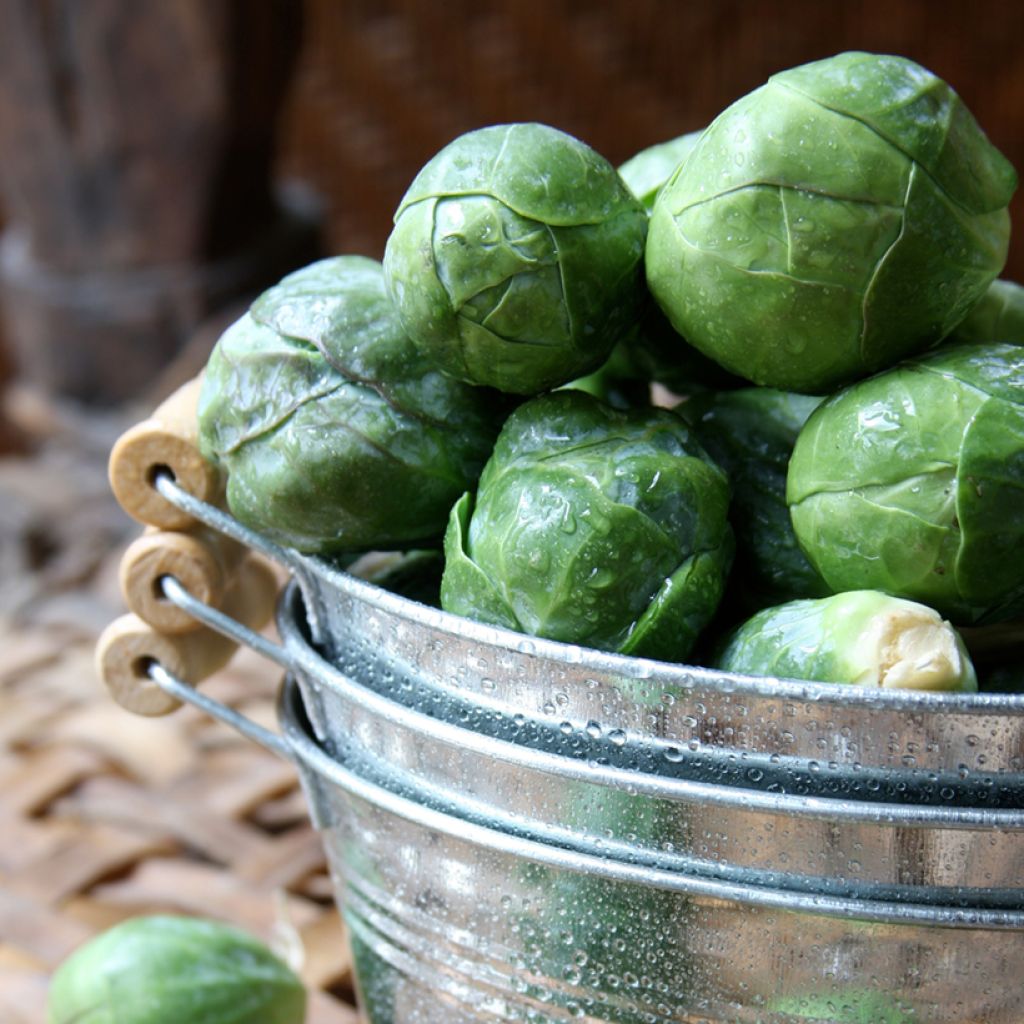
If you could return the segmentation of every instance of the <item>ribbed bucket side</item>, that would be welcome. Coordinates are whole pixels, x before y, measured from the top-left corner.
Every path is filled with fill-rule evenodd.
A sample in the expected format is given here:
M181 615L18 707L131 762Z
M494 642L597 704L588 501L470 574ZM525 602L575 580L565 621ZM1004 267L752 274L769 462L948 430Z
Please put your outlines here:
M402 797L368 788L297 735L294 723L285 728L304 766L307 788L336 878L338 901L353 933L359 986L370 1024L450 1024L454 1021L587 1021L604 1024L781 1024L877 1021L881 1024L1020 1024L1019 978L1024 974L1024 927L942 926L921 921L875 920L815 911L795 894L778 894L775 906L742 898L716 898L665 886L639 869L619 878L571 867L572 857L403 802Z

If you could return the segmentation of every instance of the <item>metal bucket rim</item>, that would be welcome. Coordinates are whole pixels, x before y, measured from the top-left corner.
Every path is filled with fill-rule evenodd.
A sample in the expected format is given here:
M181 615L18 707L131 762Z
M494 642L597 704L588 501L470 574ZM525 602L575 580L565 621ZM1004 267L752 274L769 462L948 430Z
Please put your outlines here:
M470 639L490 647L543 658L568 665L590 667L597 671L642 681L656 675L660 683L690 688L696 683L720 687L726 684L729 693L845 706L865 706L872 710L944 710L975 714L1009 713L1024 716L1024 694L934 692L852 686L729 673L701 666L655 660L602 651L517 632L450 613L393 593L340 569L313 555L298 555L304 567L335 589L373 608L459 639Z
M717 784L628 770L610 765L596 764L490 736L425 713L360 684L322 657L303 637L297 616L288 611L299 606L296 586L290 585L282 596L277 625L295 668L343 693L350 700L377 717L429 735L441 743L459 749L470 749L485 756L548 774L602 784L610 788L642 792L648 796L683 802L704 802L727 806L735 805L793 817L899 825L907 827L940 825L952 829L988 828L1015 831L1024 829L1024 809L1004 809L888 803L833 797L771 792L761 789Z
M280 689L277 716L294 761L303 770L338 787L370 805L420 826L465 842L548 866L638 885L774 909L900 925L1012 931L1024 930L1024 911L940 906L820 895L680 874L656 867L601 857L504 832L428 807L361 777L327 754L310 735L300 718L302 703L297 682L288 677Z

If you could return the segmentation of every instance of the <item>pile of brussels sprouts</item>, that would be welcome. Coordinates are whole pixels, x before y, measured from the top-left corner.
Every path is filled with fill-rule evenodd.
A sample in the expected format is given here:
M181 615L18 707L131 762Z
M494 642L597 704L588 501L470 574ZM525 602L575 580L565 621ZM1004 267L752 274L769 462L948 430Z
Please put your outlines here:
M972 691L979 683L964 641L1024 612L1024 288L997 279L1006 259L1015 173L948 85L904 57L846 53L780 73L721 113L707 128L642 152L617 170L584 143L540 123L491 126L458 137L421 169L398 207L382 264L356 255L324 260L284 278L224 335L209 360L199 412L203 451L225 468L231 512L275 540L327 558L375 549L443 548L443 560L416 555L416 567L444 566L434 592L449 612L530 634L616 652L756 674L873 686ZM652 381L675 396L672 409L651 405Z

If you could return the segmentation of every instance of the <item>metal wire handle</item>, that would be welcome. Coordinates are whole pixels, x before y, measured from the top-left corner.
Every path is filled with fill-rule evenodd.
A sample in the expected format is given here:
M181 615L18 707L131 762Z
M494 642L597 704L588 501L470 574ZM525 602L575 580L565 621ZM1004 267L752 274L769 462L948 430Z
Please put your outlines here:
M165 597L200 622L241 645L249 647L264 657L290 671L294 666L294 662L286 648L270 640L217 609L196 598L173 576L167 575L160 578L159 584Z
M154 683L171 696L196 707L212 717L226 724L244 736L284 759L295 763L296 759L289 743L280 735L264 727L219 701L206 696L165 669L159 663L153 662L147 668L147 674Z
M262 554L293 573L302 586L306 570L295 554L242 524L222 510L195 497L177 483L172 472L168 469L157 472L151 482L155 490L170 503L219 532ZM203 694L154 661L147 665L146 674L160 689L181 702L189 703L275 754L291 762L296 761L290 745L279 735L220 702ZM164 575L158 582L163 596L200 622L241 645L249 647L264 657L288 670L292 669L292 661L286 649L213 607L197 599L174 576Z
M160 470L153 476L152 485L159 494L172 504L220 532L265 555L278 564L290 569L302 569L293 552L271 541L255 531L245 526L229 514L218 508L195 497L179 485L170 470Z
M316 604L310 599L313 589L309 581L309 567L298 553L272 541L256 531L244 525L225 511L197 498L179 485L169 469L156 472L151 483L155 490L169 502L203 523L263 555L292 573L304 596L309 613L309 627L314 642L323 643L323 630L315 612ZM211 625L220 632L226 632L211 621ZM228 636L238 639L233 633L227 632ZM196 615L202 622L207 620ZM249 640L239 640L241 644Z

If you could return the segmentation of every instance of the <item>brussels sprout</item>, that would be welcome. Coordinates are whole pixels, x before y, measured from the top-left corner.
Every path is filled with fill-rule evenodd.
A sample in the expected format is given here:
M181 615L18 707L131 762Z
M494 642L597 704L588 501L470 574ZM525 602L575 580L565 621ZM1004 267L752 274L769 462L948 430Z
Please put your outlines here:
M988 140L955 93L941 80L904 57L846 53L774 75L767 84L731 105L702 134L691 154L659 194L651 218L646 254L648 286L678 331L705 354L757 384L819 394L938 342L960 322L1005 264L1009 233L1008 203L1017 182L1013 168Z
M306 993L299 978L259 942L237 929L210 921L182 917L156 916L131 919L106 931L76 950L54 973L49 992L47 1024L237 1024L301 1024L305 1016Z
M967 316L957 327L949 339L953 342L1007 343L1024 346L1024 286L1008 280L999 279L993 282Z
M618 169L620 175L630 190L649 212L652 208L658 193L674 172L691 152L700 136L702 131L695 131L644 149L622 164Z
M1024 529L1024 350L1008 345L977 345L946 348L854 385L826 400L811 416L797 440L788 472L787 498L796 535L808 558L833 590L874 589L926 603L959 625L1009 618L1024 604L1024 563L1020 558Z
M736 673L872 687L930 690L977 691L977 678L967 651L959 634L930 607L873 591L851 591L824 598L799 600L759 611L735 632L716 661L716 668Z
M663 408L617 412L583 392L566 390L525 402L507 421L483 473L475 503L468 493L454 507L445 541L446 564L441 591L443 609L530 634L606 650L665 659L683 659L720 600L732 552L727 481L677 416Z
M220 462L228 472L227 501L234 516L273 539L306 552L326 553L407 546L442 536L450 504L476 480L497 433L503 408L492 393L453 381L431 366L404 334L385 291L381 264L361 257L345 256L321 261L291 275L257 299L250 311L221 337L208 363L199 403L200 444L205 456Z
M456 378L520 394L533 394L565 383L597 368L634 320L643 295L642 264L647 215L605 158L571 136L539 123L490 126L458 137L423 167L399 205L383 259L389 289L408 334L436 364Z
M737 544L736 568L745 603L762 607L798 598L823 597L832 592L801 551L794 533L785 496L788 462L800 428L822 399L764 388L746 388L712 395L700 395L683 404L678 411L692 424L702 444L729 476L733 494L731 517Z

